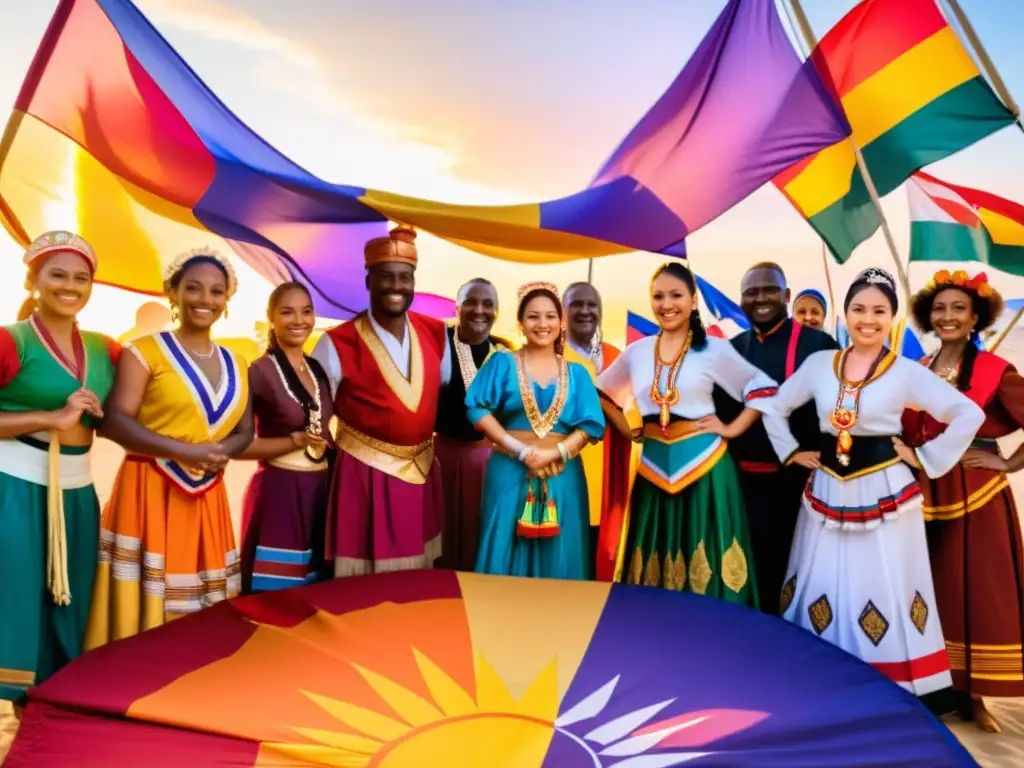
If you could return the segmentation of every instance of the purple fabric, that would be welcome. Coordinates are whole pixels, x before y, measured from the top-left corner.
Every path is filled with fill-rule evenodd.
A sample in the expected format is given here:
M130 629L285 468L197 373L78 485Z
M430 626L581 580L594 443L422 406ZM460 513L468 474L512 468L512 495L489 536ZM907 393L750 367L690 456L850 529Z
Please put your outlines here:
M471 572L475 567L480 527L480 514L486 465L491 453L491 448L487 442L469 443L457 440L438 434L435 438L435 454L440 465L444 498L443 554L438 567Z
M652 195L679 219L680 228L661 226L661 213L643 248L677 255L682 236L707 224L794 163L847 137L852 132L841 110L828 93L810 63L801 63L787 36L772 0L730 0L683 70L655 106L641 120L598 173L591 187L603 189L628 209L631 197ZM621 223L611 216L597 221L581 217L577 233L624 243L610 231ZM546 228L566 228L543 219ZM633 184L622 184L623 177L633 180Z
M341 559L350 565L360 560L367 573L404 569L396 566L397 562L426 557L425 567L431 567L438 552L443 523L444 503L439 466L435 460L425 484L420 485L408 483L370 467L343 451L339 451L332 477L328 514L325 553L326 559Z

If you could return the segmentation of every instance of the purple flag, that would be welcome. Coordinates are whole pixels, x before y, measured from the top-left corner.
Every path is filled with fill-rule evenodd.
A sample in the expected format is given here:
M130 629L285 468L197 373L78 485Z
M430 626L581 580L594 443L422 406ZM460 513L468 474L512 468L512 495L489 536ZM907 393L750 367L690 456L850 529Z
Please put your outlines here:
M678 221L674 228L664 216L657 217L648 234L648 250L674 254L681 238L713 220L798 160L849 137L851 130L840 107L835 103L810 64L801 62L785 32L772 0L730 0L679 76L606 162L591 185L592 189L617 187L621 205L630 209L629 198L654 196ZM608 236L592 230L585 234L601 238Z

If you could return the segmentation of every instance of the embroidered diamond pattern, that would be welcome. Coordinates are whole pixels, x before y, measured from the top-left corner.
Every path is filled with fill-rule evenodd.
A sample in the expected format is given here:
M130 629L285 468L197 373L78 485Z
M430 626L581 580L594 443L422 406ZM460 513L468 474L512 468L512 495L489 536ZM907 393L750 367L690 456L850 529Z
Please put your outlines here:
M780 614L785 613L792 603L795 593L797 582L797 577L795 574L787 580L783 586L780 597Z
M913 624L920 634L924 635L926 625L929 614L929 609L927 604L919 592L915 592L915 596L910 608L910 617Z
M827 596L823 594L808 607L808 615L814 630L820 635L829 627L833 620L833 611Z
M871 642L877 647L888 631L890 624L880 612L870 599L859 616L859 625Z

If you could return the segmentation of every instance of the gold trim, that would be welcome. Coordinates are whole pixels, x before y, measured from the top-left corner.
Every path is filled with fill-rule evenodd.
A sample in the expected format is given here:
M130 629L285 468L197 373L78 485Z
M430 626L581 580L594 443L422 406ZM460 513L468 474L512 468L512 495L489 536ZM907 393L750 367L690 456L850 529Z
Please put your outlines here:
M911 621L920 634L924 635L926 626L930 611L920 592L916 590L915 595L910 608L910 617Z
M691 587L691 591L701 595L705 594L712 577L713 573L708 560L705 549L704 541L701 540L691 556L689 568L689 578Z
M326 471L328 467L327 461L318 463L311 461L304 450L297 450L267 461L267 465L280 469L301 472L313 473Z
M963 501L954 504L935 506L923 506L922 510L925 521L946 521L958 519L985 506L997 495L1009 487L1009 479L1004 473L1000 473L967 497L966 505Z
M824 472L838 481L845 482L855 479L883 470L900 463L901 459L897 457L866 468L845 476L840 476L832 470L823 465L819 468Z
M858 387L862 389L871 383L877 380L889 370L894 364L898 356L890 350L879 363L874 372L868 379L862 382L852 382L847 380L841 375L840 366L841 359L847 350L838 350L834 353L833 366L833 371L836 378L840 385L847 385L850 387Z
M407 320L406 327L410 339L409 358L409 377L403 376L370 322L368 316L363 314L352 321L359 336L366 345L374 359L385 381L405 408L414 413L419 409L424 387L423 355L416 330L412 322Z
M4 684L16 686L23 686L28 687L34 685L35 681L35 672L8 668L0 668L0 684Z
M793 574L783 585L780 595L780 607L779 614L782 615L788 610L794 598L797 585L797 575Z
M562 356L557 359L559 368L556 383L556 393L551 404L545 413L541 415L526 365L525 350L514 353L518 377L519 389L525 413L533 431L538 437L543 438L554 428L564 409L567 400L568 380L568 365Z
M736 537L734 537L731 545L724 554L721 562L722 580L729 589L738 594L746 586L748 579L748 564L745 554Z
M338 448L364 464L410 484L419 485L425 484L432 465L434 456L433 441L429 440L414 446L399 446L371 437L348 425L339 419L337 438Z
M468 391L479 370L475 363L472 352L472 345L463 342L458 335L460 327L456 324L453 331L452 344L465 390ZM488 352L482 364L486 364L489 359L497 352L497 346L488 339Z

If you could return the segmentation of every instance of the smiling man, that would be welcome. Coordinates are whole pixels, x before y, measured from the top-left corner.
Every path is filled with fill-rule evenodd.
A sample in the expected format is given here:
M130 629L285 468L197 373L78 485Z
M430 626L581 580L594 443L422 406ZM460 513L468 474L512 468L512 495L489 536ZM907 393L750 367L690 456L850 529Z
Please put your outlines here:
M398 227L387 237L369 241L364 250L370 310L326 332L312 353L328 373L338 421L336 439L339 451L332 476L325 546L326 557L333 559L336 577L431 567L441 552L443 502L439 468L434 460L433 437L440 386L450 378L451 364L444 323L409 311L415 292L415 271L418 259L414 230Z
M758 582L761 610L777 614L796 521L809 471L798 466L780 466L761 421L731 443L730 450L739 463L742 488L746 505ZM796 323L786 312L791 295L781 266L771 262L762 262L751 267L742 278L740 306L751 322L751 328L730 340L743 357L780 384L791 376L806 358L817 351L837 348L834 339L825 333ZM790 420L791 429L803 449L817 449L820 431L814 404L810 403L795 411ZM727 422L739 414L743 407L716 389L716 405L721 419Z
M435 448L442 475L445 505L442 567L471 572L475 566L484 475L490 452L489 442L469 422L465 403L467 391L478 371L498 349L511 349L511 343L491 334L498 312L498 297L494 285L486 279L474 278L459 288L456 300L456 322L446 331L453 374L441 389L436 428Z
M594 380L619 356L621 350L602 340L601 326L603 310L600 294L591 283L577 282L568 285L563 294L566 330L565 360L583 365ZM615 430L609 426L602 442L587 445L581 452L588 488L591 532L590 544L595 556L601 520L607 519L612 506L625 506L628 494L628 479L617 469L629 466L629 454L634 446L615 439ZM606 576L599 567L598 578ZM623 453L617 460L613 453Z

